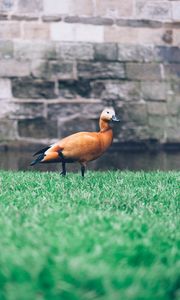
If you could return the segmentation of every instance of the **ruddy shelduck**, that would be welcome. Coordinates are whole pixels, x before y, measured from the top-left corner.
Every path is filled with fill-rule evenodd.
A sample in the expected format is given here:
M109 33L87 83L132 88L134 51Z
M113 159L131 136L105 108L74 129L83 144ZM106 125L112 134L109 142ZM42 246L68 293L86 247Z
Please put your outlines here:
M92 161L96 159L102 155L109 147L112 143L113 137L112 123L119 122L119 119L116 117L114 109L110 108L105 108L100 116L99 124L100 130L99 132L79 132L66 137L51 145L42 149L34 154L34 156L39 155L36 159L31 162L31 166L40 163L45 163L58 162L62 163L62 170L61 175L66 175L66 163L80 162L81 167L81 173L84 178L85 169L86 169L87 162Z

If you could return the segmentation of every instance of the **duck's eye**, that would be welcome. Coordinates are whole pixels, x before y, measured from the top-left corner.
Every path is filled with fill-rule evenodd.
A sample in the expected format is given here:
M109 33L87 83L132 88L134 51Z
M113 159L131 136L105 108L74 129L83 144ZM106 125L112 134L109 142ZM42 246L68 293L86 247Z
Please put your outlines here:
M109 114L109 111L107 111L107 114Z

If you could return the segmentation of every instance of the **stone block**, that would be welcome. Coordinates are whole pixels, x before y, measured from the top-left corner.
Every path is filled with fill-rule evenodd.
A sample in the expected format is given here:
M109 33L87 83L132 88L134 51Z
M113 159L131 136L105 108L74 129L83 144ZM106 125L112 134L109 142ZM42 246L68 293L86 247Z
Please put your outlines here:
M50 61L49 64L49 73L51 74L51 78L60 79L72 79L76 77L74 73L74 65L71 63L66 62Z
M174 96L172 101L169 101L167 102L168 114L176 117L176 119L180 119L180 96Z
M173 1L171 2L172 8L172 19L176 21L179 21L180 19L180 1Z
M114 0L97 0L96 3L96 15L112 17L126 17L130 18L133 14L133 0L120 1Z
M26 13L22 14L23 13L15 13L11 15L11 19L13 20L22 21L38 21L39 19L39 18L38 14L29 13L31 14Z
M60 14L64 15L65 14L69 14L70 12L71 2L73 1L69 0L64 1L54 0L44 0L44 13L49 15Z
M137 126L142 125L146 125L147 123L148 116L147 111L147 107L146 103L128 103L123 105L123 117L124 121L129 122L129 121L134 123Z
M87 118L87 123L89 119L93 119L98 120L99 116L102 111L104 107L103 103L99 101L88 101L90 102L85 101L83 102L73 101L69 102L67 99L67 103L60 102L58 103L53 104L48 104L47 109L48 115L48 119L53 120L59 120L59 122L65 122L75 118L82 118L83 115L88 117Z
M18 0L17 9L18 12L23 13L37 13L41 12L43 7L42 4L42 0L30 0L32 1L26 0Z
M76 117L68 120L68 119L64 122L61 123L59 119L58 130L58 137L66 137L66 136L77 132L84 131L96 131L99 129L97 120L93 120L85 118L85 116L79 116L81 117Z
M172 139L172 141L176 139L178 136L178 140L180 137L180 133L178 123L178 118L175 116L169 115L171 116L168 116L165 120L165 124L164 129L166 133L166 137L169 142L171 137ZM172 132L171 136L167 133L170 131L172 131Z
M7 99L11 98L12 94L11 93L11 83L9 79L1 79L0 77L0 99Z
M104 30L103 26L97 26L82 24L74 24L66 23L60 22L62 23L52 23L51 26L51 39L57 41L85 42L103 42L104 40Z
M28 40L38 39L39 40L45 40L49 39L50 35L50 33L49 24L47 23L28 22L24 22L23 25L23 31L22 38Z
M164 129L163 131L166 122L165 121L167 120L163 119L162 118L160 115L150 115L148 118L148 123L150 127L155 129L156 127L157 129L161 128L164 133Z
M30 60L49 59L56 59L56 45L54 42L50 41L37 41L39 40L33 41L21 41L23 40L14 42L14 55L15 59L20 60L18 61L25 60Z
M120 63L116 62L110 62L112 63L106 62L79 62L77 66L78 74L78 75L80 78L99 79L120 79L125 78L125 76L124 65Z
M154 47L150 45L126 45L118 44L118 60L120 61L139 62L154 62L156 59L156 51Z
M180 42L180 29L178 28L176 29L174 29L173 32L173 45L178 46L179 48Z
M104 41L107 42L113 42L122 44L137 45L137 44L144 45L154 45L152 44L159 45L163 45L166 43L163 39L163 36L167 29L163 28L149 28L143 27L145 28L129 27L110 26L106 26L104 29Z
M8 20L8 14L3 12L2 14L0 10L0 21L3 21Z
M168 92L172 90L171 89L169 83L165 82L155 81L147 81L143 82L142 80L141 84L142 98L146 100L156 100L154 101L166 100L168 97Z
M17 121L15 120L9 120L8 118L4 119L1 118L0 121L0 139L1 141L12 140L12 139L14 140L17 136Z
M65 98L79 98L77 97L89 98L91 90L90 81L85 79L81 79L77 80L60 80L59 83L59 93L60 97Z
M14 8L15 1L11 0L0 0L0 11L4 12L8 12L13 10Z
M33 61L31 67L31 71L34 77L47 79L47 80L66 79L71 79L75 78L74 71L74 67L72 63L57 61L49 61L35 60L37 61Z
M177 129L179 129L178 126L178 121L177 117L172 115L168 115L168 118L164 121L166 121L166 127L168 128L169 127L173 127Z
M114 22L113 18L104 17L94 16L88 17L80 16L82 17L76 16L66 16L63 20L68 23L78 23L85 24L100 25L111 26L115 23Z
M56 98L55 89L55 83L50 81L44 81L27 77L23 77L25 78L13 78L12 81L12 92L14 97L17 98L21 98L25 99L28 98L37 99L42 98L49 99Z
M137 0L136 3L136 14L137 18L149 19L162 20L167 20L171 18L171 6L169 1L158 1L141 0Z
M113 23L121 27L124 26L134 27L141 28L161 28L162 26L162 22L160 21L155 20L141 19L125 19L119 18L121 19L115 19Z
M50 29L51 39L55 41L74 41L76 40L75 33L75 24L70 24L64 23L60 22L62 23L52 23Z
M166 116L168 114L167 105L166 103L162 102L149 102L147 103L148 113L150 115L156 115L161 116L161 119L163 119L162 116Z
M13 57L13 42L8 40L1 40L0 43L0 59L8 59Z
M172 42L172 35L170 30L170 32L165 29L167 28L163 28L163 27L161 28L138 28L138 43L141 44L148 44L153 45L151 44L157 45L161 45L168 44Z
M0 115L0 119L4 119L6 118L11 119L11 117L15 111L16 110L16 106L15 105L11 100L12 99L0 99L0 108L1 106Z
M175 126L177 127L167 127L165 130L166 134L166 138L167 142L172 143L179 143L180 141L180 134L179 127Z
M113 43L104 43L102 44L95 44L94 47L94 59L98 61L117 61L118 53L117 45Z
M147 125L147 124L145 125L135 126L134 129L134 135L131 140L134 140L138 148L138 144L141 140L142 142L142 146L140 145L139 144L140 148L138 149L145 149L143 148L147 146L144 145L144 141L151 140L151 137L149 133L149 129ZM126 136L125 137L126 139Z
M104 28L104 42L111 43L131 44L137 44L138 42L138 32L137 28L125 27L112 26L108 26Z
M177 81L173 81L172 84L172 89L174 94L176 95L180 95L180 81L179 80Z
M97 80L99 81L93 81L91 84L91 90L92 88L91 96L96 98L100 98L106 100L119 100L128 101L139 100L141 96L140 95L140 90L139 83L137 82L123 81L117 80L109 81L111 80L101 81Z
M165 134L165 119L162 118L162 116L156 115L151 115L148 117L149 129L149 135L150 139L154 139L159 141L160 142L165 142L166 135Z
M79 42L100 42L98 43L104 42L104 27L102 26L89 25L83 24L76 24L75 27L75 40Z
M91 0L81 1L83 0L72 0L71 3L70 10L70 14L77 16L91 16L93 15L94 5L93 1Z
M170 47L164 46L160 46L156 48L157 54L159 58L159 60L164 61L162 62L175 63L180 63L180 47Z
M172 79L177 80L175 79L179 80L180 74L180 64L176 63L177 64L173 63L172 64L168 64L164 65L165 74L165 78L168 79Z
M94 56L94 52L93 45L89 43L81 43L83 44L77 43L71 43L65 42L67 43L56 43L56 47L57 57L62 60L93 60Z
M20 38L21 33L20 28L20 24L18 22L12 21L0 21L0 40L2 39L9 40L7 39L11 40L15 39Z
M168 110L171 115L175 115L179 117L177 118L180 119L180 84L179 80L177 81L173 81L172 84L172 92L169 98L168 99L168 104L167 102L168 108Z
M135 149L134 148L134 146L139 150L142 146L139 145L139 141L143 140L143 141L148 139L149 137L148 129L147 126L137 126L133 123L131 122L127 122L125 126L122 127L120 131L116 133L116 135L121 142L122 143L128 147L128 151L129 150Z
M122 105L121 104L120 111L116 109L121 120L118 126L115 126L114 129L115 132L118 137L118 140L126 142L129 141L135 141L136 143L140 140L143 140L148 139L149 135L148 136L147 117L148 119L147 114L146 105L143 103L126 103Z
M30 119L20 120L18 122L18 132L20 137L29 137L38 139L49 138L57 138L57 121L50 120L52 121L50 122L46 119L42 117L39 118Z
M21 77L30 75L30 67L29 62L21 62L21 63L17 61L12 59L7 59L9 60L0 60L0 77L17 77L15 76Z
M58 22L62 21L62 16L57 14L55 15L43 15L42 17L42 21L45 22Z
M15 108L16 108L13 114L12 113L12 118L19 119L32 119L42 117L45 115L44 106L44 104L43 103L27 102L28 103L22 102L12 102L15 104Z
M107 96L108 98L108 95L114 99L115 97L117 100L118 95L116 94L119 93L115 91L117 91L117 87L113 93L112 93L108 91L108 93L107 94L107 90L106 86L108 85L109 81L101 80L94 80L90 82L91 93L90 96L94 98L98 98L103 99L104 96Z
M127 63L126 66L127 77L128 79L141 80L161 80L161 71L160 66L159 64L151 63Z

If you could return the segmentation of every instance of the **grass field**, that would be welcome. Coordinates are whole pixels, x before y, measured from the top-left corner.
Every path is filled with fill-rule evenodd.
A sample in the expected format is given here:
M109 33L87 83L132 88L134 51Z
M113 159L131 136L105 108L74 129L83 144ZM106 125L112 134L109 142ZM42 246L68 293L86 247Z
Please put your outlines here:
M111 300L155 300L180 299L180 228L179 224L180 178L180 173L176 172L165 173L161 172L148 173L138 172L88 172L84 180L77 174L70 174L65 178L60 177L58 173L16 172L10 172L0 171L0 300L65 300L88 300L92 299Z

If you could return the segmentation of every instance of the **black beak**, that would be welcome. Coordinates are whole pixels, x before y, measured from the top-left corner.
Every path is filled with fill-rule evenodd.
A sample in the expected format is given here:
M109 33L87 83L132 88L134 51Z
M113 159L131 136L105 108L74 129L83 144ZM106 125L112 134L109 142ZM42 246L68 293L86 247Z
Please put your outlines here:
M112 117L112 121L115 122L119 122L120 121L114 114Z

